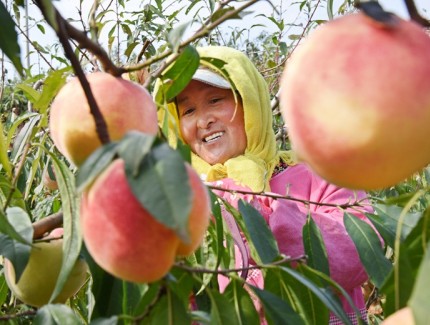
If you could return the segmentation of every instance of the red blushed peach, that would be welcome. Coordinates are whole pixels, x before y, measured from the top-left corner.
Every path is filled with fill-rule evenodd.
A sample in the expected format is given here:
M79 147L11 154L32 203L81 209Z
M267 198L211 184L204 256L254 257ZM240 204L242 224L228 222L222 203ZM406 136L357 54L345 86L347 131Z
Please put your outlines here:
M309 164L314 171L327 180L338 185L355 189L377 189L393 185L407 178L430 162L430 91L430 38L418 24L397 18L397 24L393 28L383 27L362 13L356 13L338 18L323 25L313 32L296 51L286 65L281 81L280 108L287 126L292 146L299 159Z
M186 167L192 191L192 206L189 217L189 226L190 242L188 243L180 242L177 251L177 255L182 256L187 256L194 252L201 244L207 228L208 228L211 212L211 208L209 195L207 189L200 179L197 173L191 166L187 164Z
M86 74L92 92L99 108L106 122L109 135L111 140L120 140L128 131L135 130L154 135L158 132L157 110L151 96L145 88L133 82L101 72ZM53 101L50 112L50 133L54 143L62 154L77 166L81 165L89 155L101 145L96 130L96 126L86 97L78 79L74 78L63 87Z
M116 160L102 173L84 196L82 201L81 218L84 240L88 250L96 262L108 272L124 280L135 282L152 282L164 277L174 263L176 250L179 243L179 239L173 230L169 229L156 220L140 203L131 191L126 179L123 160Z

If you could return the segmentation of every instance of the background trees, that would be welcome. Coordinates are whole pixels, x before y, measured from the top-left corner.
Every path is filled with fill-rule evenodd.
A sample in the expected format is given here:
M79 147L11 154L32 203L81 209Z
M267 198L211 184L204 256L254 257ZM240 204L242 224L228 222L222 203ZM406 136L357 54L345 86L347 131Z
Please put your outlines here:
M353 1L303 1L295 3L252 1L186 1L163 0L139 2L114 0L105 3L77 1L55 19L55 3L48 0L28 4L21 1L2 1L0 8L1 26L0 35L2 62L11 61L15 66L2 64L0 96L2 120L0 136L0 205L0 254L18 262L30 247L21 244L32 240L31 227L36 232L52 227L48 221L60 219L47 217L62 214L65 230L63 251L66 257L57 290L80 253L85 257L90 267L91 275L82 289L64 305L47 305L37 310L14 299L6 284L4 276L0 278L1 318L16 323L44 322L48 319L55 323L74 322L89 323L98 321L106 323L188 323L193 320L223 324L258 323L258 317L253 309L249 292L243 289L241 277L234 276L226 292L221 295L214 284L215 273L211 271L221 261L227 266L233 253L232 240L227 231L223 231L220 213L216 208L213 212L216 222L211 225L204 245L192 258L178 261L167 278L152 284L136 284L115 279L97 266L81 246L77 220L79 203L76 185L76 168L68 163L53 145L48 132L48 120L50 103L73 70L80 66L84 72L105 70L140 83L152 90L154 78L160 75L165 66L166 53L184 53L185 45L218 44L228 45L246 52L266 78L273 97L274 126L280 147L289 147L287 130L279 113L276 96L283 67L293 51L312 29L331 18L354 10ZM371 279L367 287L371 322L378 323L383 318L381 308L387 316L409 304L413 307L418 321L429 319L425 305L429 284L425 274L430 262L427 251L429 230L428 190L429 172L425 169L398 185L379 191L370 192L376 213L370 217L388 245L380 251L372 243L372 232L359 224L349 229L359 250L373 253L364 262ZM326 276L316 267L303 265L295 270L273 258L279 255L273 245L273 237L261 246L255 244L255 256L274 285L263 291L254 292L266 305L270 323L324 323L330 310L338 312L338 304L327 287ZM259 223L253 212L245 207L235 213L241 219ZM44 172L57 178L59 190L49 188L44 181ZM316 230L309 224L308 244L320 246ZM243 229L252 243L257 235L247 223ZM199 307L193 310L188 309L192 290ZM57 28L59 21L67 25L67 35ZM180 87L180 73L173 75L175 87ZM218 249L227 241L227 254ZM71 52L64 52L64 43L70 44ZM182 58L193 60L192 54L185 53ZM72 65L70 57L76 57L79 62ZM181 152L187 156L186 147Z

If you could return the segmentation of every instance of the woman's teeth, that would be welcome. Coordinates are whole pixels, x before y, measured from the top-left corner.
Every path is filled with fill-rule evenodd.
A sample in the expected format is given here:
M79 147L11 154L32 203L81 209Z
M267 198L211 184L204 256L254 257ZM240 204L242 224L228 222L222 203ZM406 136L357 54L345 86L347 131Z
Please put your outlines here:
M218 132L213 134L212 134L204 138L204 142L209 142L213 141L217 139L223 135L223 132Z

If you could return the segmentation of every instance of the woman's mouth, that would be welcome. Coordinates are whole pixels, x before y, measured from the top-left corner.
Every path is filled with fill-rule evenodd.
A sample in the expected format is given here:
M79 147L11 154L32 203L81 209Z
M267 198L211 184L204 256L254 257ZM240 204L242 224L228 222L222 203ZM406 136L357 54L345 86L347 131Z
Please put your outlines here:
M208 143L215 141L221 137L224 133L225 132L218 132L214 133L208 136L203 139L203 142Z

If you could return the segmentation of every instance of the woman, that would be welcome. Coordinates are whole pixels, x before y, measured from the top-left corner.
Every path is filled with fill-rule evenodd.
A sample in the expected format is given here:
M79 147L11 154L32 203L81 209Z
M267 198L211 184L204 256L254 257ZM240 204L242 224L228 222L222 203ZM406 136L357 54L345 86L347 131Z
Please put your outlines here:
M239 51L225 47L207 47L198 49L201 59L201 65L186 88L168 106L169 115L175 119L170 125L185 143L190 146L192 153L192 165L206 181L213 182L220 187L247 189L256 192L268 191L282 195L289 195L299 199L340 205L357 200L365 199L365 193L340 188L326 182L314 174L303 164L295 163L292 153L278 150L272 124L272 115L268 88L263 78L250 60ZM343 224L343 211L333 206L317 205L306 205L288 200L275 200L244 194L242 198L254 202L266 220L278 243L279 248L282 253L289 256L299 256L304 253L302 231L309 213L320 229L324 240L328 256L331 277L346 290L366 320L366 309L361 289L361 285L367 278L353 243L347 233ZM260 287L264 286L261 272L249 272L247 282ZM217 194L233 204L237 204L238 194L232 195L227 191L216 191ZM341 299L345 310L352 320L356 322L353 310L343 297ZM225 65L220 70L213 66L207 58L214 58L224 61ZM359 213L355 210L350 210L356 217L368 221L363 213ZM332 314L330 323L334 324L337 320ZM221 290L226 284L220 277Z

